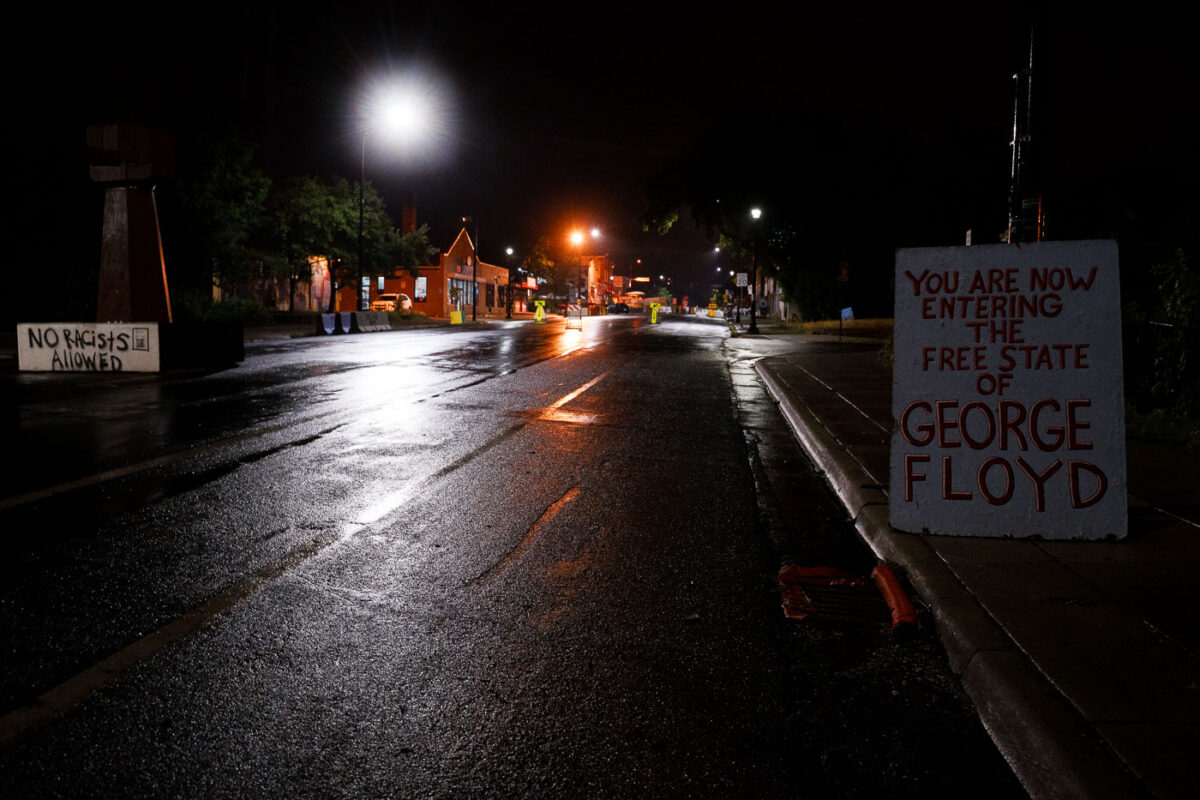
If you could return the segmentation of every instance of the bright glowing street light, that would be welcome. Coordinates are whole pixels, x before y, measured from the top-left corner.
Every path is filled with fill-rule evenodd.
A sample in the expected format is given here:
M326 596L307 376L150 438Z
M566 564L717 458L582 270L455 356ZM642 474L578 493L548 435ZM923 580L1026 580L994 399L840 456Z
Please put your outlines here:
M387 141L407 145L418 140L426 122L424 105L413 95L407 93L390 96L384 99L362 130L361 145L360 206L358 248L358 284L356 288L357 310L363 310L367 307L363 295L365 223L365 197L366 145L369 132L375 131L380 138Z
M380 132L389 139L405 143L417 142L427 129L430 111L427 99L410 90L395 92L383 97L376 112Z
M447 143L452 114L453 102L449 88L432 74L413 71L409 74L384 76L368 87L360 105L360 116L367 128L390 145L392 150L406 159L432 154Z
M449 124L447 110L451 101L447 87L429 75L414 74L402 77L389 77L370 87L360 105L361 133L360 212L359 224L357 304L360 310L364 307L362 294L364 271L366 149L368 134L377 138L408 160L434 153L446 142Z

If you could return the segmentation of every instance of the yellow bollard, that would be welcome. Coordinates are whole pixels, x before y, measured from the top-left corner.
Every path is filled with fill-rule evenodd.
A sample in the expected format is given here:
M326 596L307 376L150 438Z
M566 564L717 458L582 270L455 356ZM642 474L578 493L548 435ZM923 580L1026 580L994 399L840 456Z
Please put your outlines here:
M450 324L455 325L463 324L463 311L450 311Z
M544 308L545 302L544 300L535 300L536 309L535 318L536 322L541 323L545 323L545 312Z
M652 302L650 305L651 311L651 324L657 324L657 318L658 310L661 304Z

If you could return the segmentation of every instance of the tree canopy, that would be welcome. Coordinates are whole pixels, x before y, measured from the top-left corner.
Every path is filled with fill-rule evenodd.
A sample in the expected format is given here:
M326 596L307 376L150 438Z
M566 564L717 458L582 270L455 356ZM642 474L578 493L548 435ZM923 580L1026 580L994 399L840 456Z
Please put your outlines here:
M186 271L195 275L210 274L213 280L230 287L244 287L256 273L260 258L258 252L266 219L266 202L271 182L253 163L254 149L249 143L233 135L205 135L198 139L190 167L180 177L178 192L180 214L173 224L176 246L172 255L181 261Z
M226 294L236 296L249 292L255 279L299 280L308 276L310 256L327 256L339 286L353 281L359 273L360 201L361 197L362 272L363 276L391 275L398 266L412 271L436 258L436 249L430 244L426 226L402 235L388 214L380 195L369 183L364 186L336 175L325 180L310 175L288 176L274 183L254 163L254 148L234 134L200 137L177 187L179 213L173 222L170 253L173 279L204 293L211 282L221 286Z
M548 293L556 297L566 296L569 277L565 268L562 256L546 237L540 237L521 261L522 271L537 278L539 283L545 285Z

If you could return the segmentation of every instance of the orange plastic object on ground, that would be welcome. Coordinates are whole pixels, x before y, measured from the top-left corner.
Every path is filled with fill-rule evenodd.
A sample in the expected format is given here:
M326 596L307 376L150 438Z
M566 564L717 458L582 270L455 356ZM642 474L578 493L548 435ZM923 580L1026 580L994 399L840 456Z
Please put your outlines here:
M883 623L881 603L869 580L853 576L836 568L787 565L780 571L779 580L784 612L788 618L796 620L814 619L873 625Z
M892 629L898 628L903 625L915 625L917 621L915 610L905 594L892 570L884 563L873 568L872 575L892 614Z

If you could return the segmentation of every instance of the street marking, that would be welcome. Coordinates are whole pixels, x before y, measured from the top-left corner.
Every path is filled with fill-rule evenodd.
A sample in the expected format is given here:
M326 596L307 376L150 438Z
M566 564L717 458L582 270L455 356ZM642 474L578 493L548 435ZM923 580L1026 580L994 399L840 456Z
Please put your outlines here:
M550 408L543 410L538 419L545 421L560 422L576 424L588 424L595 423L597 419L596 415L585 414L557 409Z
M577 484L569 489L565 494L552 504L541 514L514 548L498 562L475 578L471 583L480 583L488 580L507 569L521 557L535 541L540 533L542 528L561 512L564 508L578 496L581 490L581 485Z
M197 632L213 618L231 608L263 585L320 552L341 537L331 532L318 537L274 564L267 566L204 603L40 695L33 703L17 709L0 718L0 748L8 747L30 729L66 713L84 701L94 692L117 678L129 669L148 659L168 646Z
M602 373L563 397L538 412L536 418L546 421L580 424L590 424L596 422L597 415L574 412L563 410L562 406L567 404L611 374L611 369Z
M560 408L591 388L604 378L611 374L612 370L608 370L594 378L549 406L550 409L556 409Z

